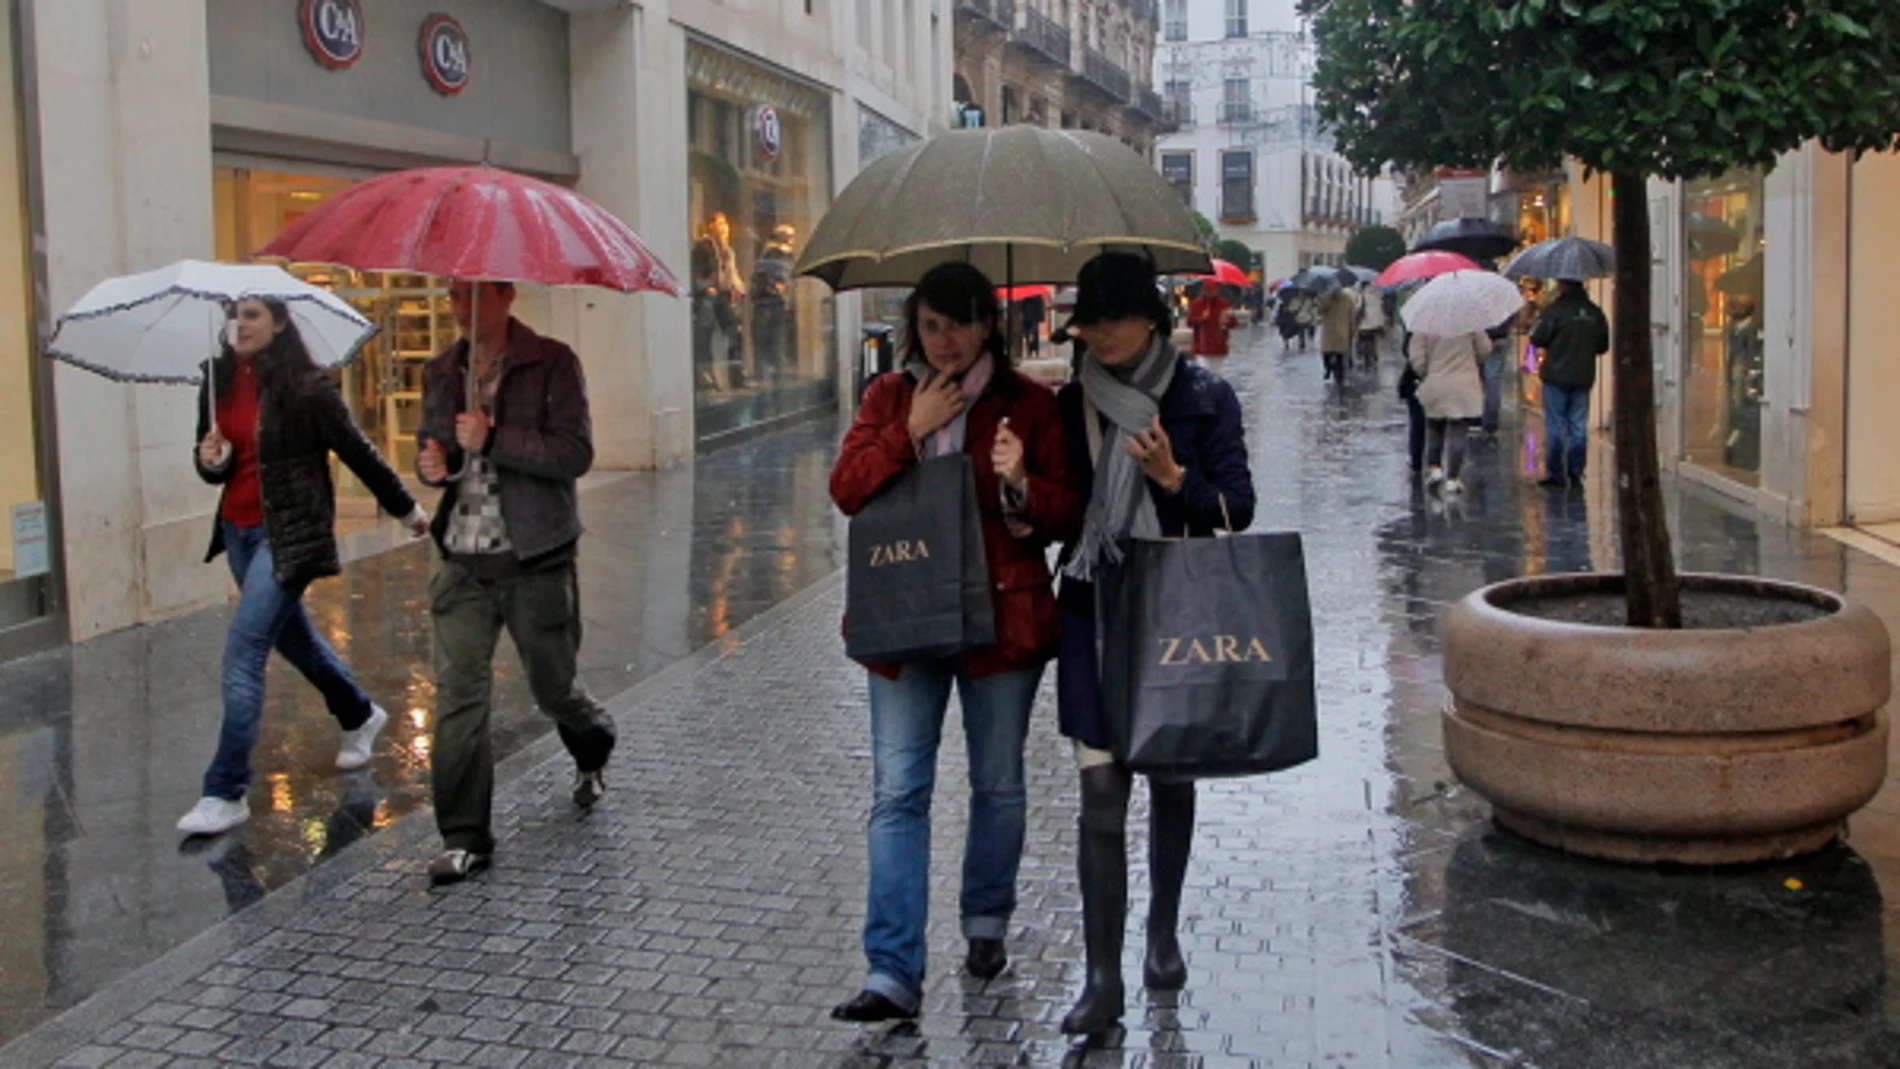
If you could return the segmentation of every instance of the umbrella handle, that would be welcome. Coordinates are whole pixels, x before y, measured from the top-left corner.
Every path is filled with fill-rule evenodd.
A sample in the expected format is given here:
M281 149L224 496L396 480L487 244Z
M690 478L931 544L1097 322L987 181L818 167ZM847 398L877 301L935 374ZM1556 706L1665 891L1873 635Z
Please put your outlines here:
M214 345L213 354L207 363L207 383L206 400L207 422L211 433L218 433L218 426L216 408L216 389L215 364L222 352Z

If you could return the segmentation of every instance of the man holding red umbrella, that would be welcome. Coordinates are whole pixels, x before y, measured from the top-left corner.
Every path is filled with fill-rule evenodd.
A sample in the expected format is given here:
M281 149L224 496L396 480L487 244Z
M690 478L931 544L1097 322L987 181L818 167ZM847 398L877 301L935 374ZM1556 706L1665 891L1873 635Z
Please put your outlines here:
M452 311L465 337L426 365L417 468L424 483L445 488L432 530L443 556L430 590L436 649L437 713L431 754L433 801L444 850L428 867L432 882L454 883L487 866L495 846L490 824L494 773L489 733L494 650L504 626L516 645L535 701L553 720L577 768L571 795L578 806L591 807L605 792L604 768L615 744L615 726L606 711L576 679L581 630L576 565L576 544L581 533L575 482L593 463L590 416L580 360L568 346L533 332L510 314L516 290L510 282L456 282L451 289Z

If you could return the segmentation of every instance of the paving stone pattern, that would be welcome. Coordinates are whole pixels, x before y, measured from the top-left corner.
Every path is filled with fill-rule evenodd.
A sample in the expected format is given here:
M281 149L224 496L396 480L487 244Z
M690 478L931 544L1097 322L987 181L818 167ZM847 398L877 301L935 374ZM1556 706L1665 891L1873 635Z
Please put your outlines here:
M1438 612L1482 581L1530 570L1607 566L1608 483L1575 497L1527 489L1518 468L1535 464L1535 436L1480 448L1468 501L1445 507L1406 482L1401 461L1403 418L1386 377L1323 390L1317 360L1264 341L1226 369L1244 395L1263 506L1257 526L1304 533L1318 636L1323 756L1283 776L1205 784L1182 927L1192 981L1179 996L1132 994L1127 1032L1095 1045L1071 1045L1055 1028L1080 985L1080 913L1074 886L1074 773L1046 679L1030 741L1030 825L1008 973L986 984L960 976L955 896L965 765L953 710L940 763L929 990L917 1025L865 1030L828 1021L827 1008L857 988L870 767L864 682L840 657L840 581L824 582L615 699L622 734L605 802L582 814L565 797L570 765L545 739L516 758L499 794L496 868L463 886L432 891L420 873L435 844L426 813L401 820L8 1049L0 1060L16 1065L575 1066L1117 1066L1125 1069L1838 1066L1896 1065L1881 885L1900 871L1891 814L1878 807L1856 822L1856 849L1737 872L1636 869L1570 860L1489 830L1484 805L1454 784L1438 749ZM1685 559L1868 588L1900 607L1890 571L1798 534L1765 529L1692 497L1676 500ZM1137 938L1145 897L1137 862L1126 974L1138 982ZM1131 817L1131 858L1145 857L1143 809Z

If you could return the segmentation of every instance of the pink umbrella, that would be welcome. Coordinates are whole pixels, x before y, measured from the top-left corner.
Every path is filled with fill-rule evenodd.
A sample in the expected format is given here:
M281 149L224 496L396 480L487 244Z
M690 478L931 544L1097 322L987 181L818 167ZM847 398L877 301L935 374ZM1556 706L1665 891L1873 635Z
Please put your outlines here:
M1376 279L1374 284L1380 286L1394 286L1408 281L1431 278L1459 270L1479 270L1479 264L1460 253L1438 250L1411 253L1391 263Z

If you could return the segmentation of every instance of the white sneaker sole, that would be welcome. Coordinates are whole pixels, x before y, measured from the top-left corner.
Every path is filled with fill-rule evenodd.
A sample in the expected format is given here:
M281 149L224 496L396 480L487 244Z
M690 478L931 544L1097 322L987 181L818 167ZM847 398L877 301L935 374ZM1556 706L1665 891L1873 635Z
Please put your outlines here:
M190 819L190 815L179 820L176 826L180 832L194 836L210 836L222 834L241 826L248 821L250 814L247 809L240 814L224 822L213 822L201 823Z

